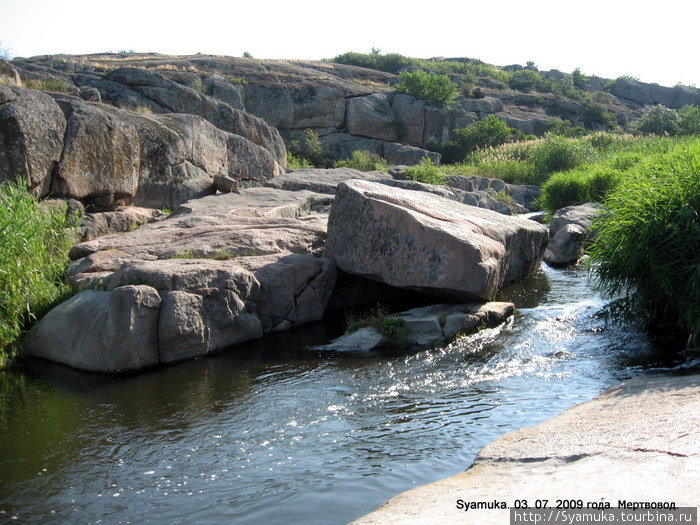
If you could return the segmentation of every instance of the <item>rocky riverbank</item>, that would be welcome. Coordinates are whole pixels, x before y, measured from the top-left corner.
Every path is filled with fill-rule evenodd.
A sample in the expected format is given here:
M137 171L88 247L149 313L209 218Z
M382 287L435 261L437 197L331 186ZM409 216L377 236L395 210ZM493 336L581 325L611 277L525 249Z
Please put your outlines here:
M472 191L398 180L387 173L365 173L345 168L332 170L306 170L276 177L269 185L187 201L169 217L124 233L104 236L73 246L67 279L78 294L48 313L34 328L27 339L27 354L98 372L126 372L201 356L232 345L323 318L334 294L334 308L349 307L381 300L387 290L432 296L438 302L467 300L468 304L443 305L433 316L439 332L430 341L425 316L410 315L397 321L415 332L406 345L422 347L443 343L460 333L503 322L514 306L488 306L502 285L522 279L538 267L547 243L548 229L534 221L463 203L468 202L487 207L493 202L488 191ZM338 271L345 275L342 292L336 288ZM524 195L523 188L512 186L513 196Z
M501 525L508 522L509 510L465 508L469 502L503 502L512 507L515 500L526 500L533 507L536 500L548 500L548 506L556 506L557 500L577 500L616 507L621 500L632 502L673 502L679 507L696 507L700 498L700 430L700 375L671 377L647 377L634 379L608 390L593 400L576 406L549 421L505 435L484 448L466 472L403 493L390 500L378 510L353 522L358 525L412 523L418 524L469 523Z

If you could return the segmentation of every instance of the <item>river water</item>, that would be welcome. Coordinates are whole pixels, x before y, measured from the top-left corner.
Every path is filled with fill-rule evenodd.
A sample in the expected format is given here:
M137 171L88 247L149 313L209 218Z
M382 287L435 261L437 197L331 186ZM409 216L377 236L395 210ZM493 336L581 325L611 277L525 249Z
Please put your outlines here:
M503 289L501 299L514 301L518 312L508 324L460 340L449 347L430 351L358 355L309 352L304 349L339 334L337 326L317 324L203 359L124 378L112 378L80 373L38 361L0 375L0 522L55 523L342 524L371 511L397 493L465 470L482 446L508 431L541 422L623 380L641 374L662 372L681 364L682 355L657 353L641 331L609 323L598 314L606 302L594 291L583 271L544 268L525 282Z

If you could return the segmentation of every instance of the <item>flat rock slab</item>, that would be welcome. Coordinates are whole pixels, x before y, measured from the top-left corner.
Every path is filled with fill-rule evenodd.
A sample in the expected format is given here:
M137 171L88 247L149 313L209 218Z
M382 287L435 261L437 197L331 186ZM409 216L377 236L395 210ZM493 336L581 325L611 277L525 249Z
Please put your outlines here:
M182 215L193 213L198 213L208 215L214 214L233 215L244 217L298 217L309 213L315 202L326 202L327 196L309 190L290 191L268 187L256 187L241 190L237 193L231 193L215 195L188 201L179 206L175 214Z
M337 188L340 183L349 180L357 179L361 180L378 181L386 179L393 179L389 174L381 172L364 172L351 168L335 168L333 169L310 169L296 170L271 179L265 182L265 186L278 189L295 191L302 190L306 190L319 193L331 194L335 194Z
M469 502L505 501L511 506L515 500L527 500L531 505L537 500L548 499L551 506L558 499L600 503L608 502L615 508L619 500L631 502L675 502L678 507L696 507L700 498L700 375L673 377L646 377L633 379L605 392L590 402L577 405L555 418L538 425L507 434L484 448L466 472L403 493L390 500L378 510L353 522L358 525L413 523L427 524L464 523L487 525L508 524L509 510L456 509L457 499Z
M378 281L401 288L412 289L443 296L491 301L501 286L524 278L538 266L545 248L548 233L545 227L527 219L506 216L492 211L462 204L431 194L390 187L374 182L353 180L340 184L330 215L325 256L331 258L345 272Z

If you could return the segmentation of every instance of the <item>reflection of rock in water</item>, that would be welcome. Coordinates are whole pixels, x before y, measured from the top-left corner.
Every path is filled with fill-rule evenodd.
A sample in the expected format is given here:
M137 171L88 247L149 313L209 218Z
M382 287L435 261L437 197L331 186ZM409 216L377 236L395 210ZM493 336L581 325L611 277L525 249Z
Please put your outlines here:
M496 300L513 302L517 308L534 308L544 300L551 289L549 278L541 268L522 281L508 285L501 290L498 294Z

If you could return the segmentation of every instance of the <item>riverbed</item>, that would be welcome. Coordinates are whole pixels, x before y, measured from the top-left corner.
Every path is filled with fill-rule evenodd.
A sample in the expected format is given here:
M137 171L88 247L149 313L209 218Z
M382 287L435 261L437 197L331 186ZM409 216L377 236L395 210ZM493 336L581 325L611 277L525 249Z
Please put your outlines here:
M339 325L321 322L209 357L129 377L115 378L83 373L37 361L0 374L0 520L33 523L285 523L345 523L372 510L397 493L465 470L481 447L506 432L541 422L623 380L637 375L663 373L682 364L683 354L660 351L639 328L612 323L600 312L607 302L592 287L583 269L557 270L544 267L525 282L505 288L498 299L515 302L517 313L507 324L462 339L445 348L417 352L361 354L308 352L307 348L339 335Z

